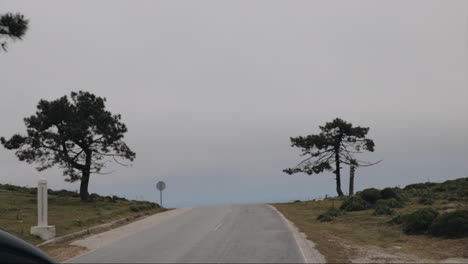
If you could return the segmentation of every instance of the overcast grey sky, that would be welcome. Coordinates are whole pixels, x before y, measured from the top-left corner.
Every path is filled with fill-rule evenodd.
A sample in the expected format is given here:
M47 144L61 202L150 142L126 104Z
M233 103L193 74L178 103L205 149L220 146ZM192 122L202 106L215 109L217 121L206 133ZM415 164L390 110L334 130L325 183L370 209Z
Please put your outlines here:
M109 110L121 114L129 129L125 140L138 155L132 167L111 167L113 174L92 176L89 191L157 201L159 197L154 187L157 180L166 180L165 199L169 207L231 203L275 202L335 195L334 179L331 173L319 175L285 175L281 170L300 161L297 150L290 147L289 137L319 132L317 127L337 117L371 129L369 135L376 142L376 151L367 157L371 160L385 160L376 166L357 170L356 188L394 186L423 181L440 181L468 176L468 1L447 0L329 1L35 1L1 0L0 12L20 12L30 19L30 29L23 41L11 43L8 53L0 53L1 94L0 115L0 135L10 137L13 133L25 131L22 119L33 113L39 99L55 99L72 91L85 90L107 98ZM33 166L19 162L12 151L0 148L0 182L34 186L40 177L47 178L51 188L78 189L78 183L65 183L59 169L36 172ZM347 168L343 187L347 191Z

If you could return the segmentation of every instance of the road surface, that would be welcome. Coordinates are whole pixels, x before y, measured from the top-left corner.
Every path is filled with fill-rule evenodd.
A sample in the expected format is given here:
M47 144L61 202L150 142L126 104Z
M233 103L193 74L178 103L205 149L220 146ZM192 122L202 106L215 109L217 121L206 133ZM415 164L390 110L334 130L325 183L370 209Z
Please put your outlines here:
M179 262L193 262L200 263L213 262L246 263L271 262L304 263L304 257L290 229L275 210L267 205L256 204L258 205L232 205L194 208L163 222L157 224L137 233L125 237L71 260L74 263L91 263L104 262L108 263Z

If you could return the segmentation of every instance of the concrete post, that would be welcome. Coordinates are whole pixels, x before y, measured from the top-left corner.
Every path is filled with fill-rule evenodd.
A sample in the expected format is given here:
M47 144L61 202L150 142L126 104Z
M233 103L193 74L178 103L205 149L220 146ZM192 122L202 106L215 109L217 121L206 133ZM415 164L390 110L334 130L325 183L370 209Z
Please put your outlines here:
M54 238L56 234L55 226L48 226L48 202L47 181L44 179L40 179L38 185L37 193L38 203L38 226L31 228L31 234L36 235L40 237L44 240L46 240Z
M42 179L40 179L38 185L37 193L38 207L38 226L41 227L47 226L48 222L48 214L47 216L48 210L47 189L47 181Z

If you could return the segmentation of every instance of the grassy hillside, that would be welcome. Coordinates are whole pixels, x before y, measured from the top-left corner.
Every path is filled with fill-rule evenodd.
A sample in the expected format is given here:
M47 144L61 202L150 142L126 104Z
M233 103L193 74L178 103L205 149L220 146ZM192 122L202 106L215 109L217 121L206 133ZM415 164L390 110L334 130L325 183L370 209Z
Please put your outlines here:
M448 258L468 258L468 239L466 232L468 225L466 214L468 207L468 177L439 183L430 183L412 184L402 188L386 188L386 191L396 194L398 199L393 199L385 201L380 197L373 203L364 202L363 210L348 211L351 198L333 198L317 201L297 201L292 203L274 204L279 210L313 241L317 244L317 248L324 254L329 262L342 262L359 261L364 262L391 261L404 262L418 260L442 260ZM438 212L440 218L448 212L462 212L466 215L464 219L459 217L457 222L451 223L449 227L463 227L465 231L464 235L459 233L460 238L446 238L432 235L428 230L413 232L418 234L408 234L408 227L412 224L402 223L400 219L409 219L408 215L424 208L431 208ZM362 196L371 201L374 193L380 195L383 191L374 189L359 193L355 195L354 201L363 202ZM418 214L414 219L418 220L425 218ZM384 205L392 203L393 208L389 208ZM355 209L359 203L354 203Z
M155 213L160 212L165 210L155 203L143 201L133 201L114 196L108 196L104 197L96 194L91 194L92 202L81 202L78 193L63 190L57 191L49 190L49 221L49 225L56 225L57 236L60 236L82 230L94 226L105 223L142 212ZM36 188L31 188L0 184L0 227L18 235L30 243L37 244L41 242L40 238L30 235L30 226L37 226L37 199Z

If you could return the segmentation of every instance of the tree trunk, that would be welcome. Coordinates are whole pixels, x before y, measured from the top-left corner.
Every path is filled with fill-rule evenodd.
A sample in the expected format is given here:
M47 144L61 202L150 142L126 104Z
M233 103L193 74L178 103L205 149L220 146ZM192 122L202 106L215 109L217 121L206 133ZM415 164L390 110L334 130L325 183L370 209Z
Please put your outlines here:
M88 169L88 171L83 170L82 175L80 187L80 195L81 201L89 201L89 196L88 187L90 174Z
M349 189L349 196L355 195L354 194L354 184L355 168L356 170L355 166L351 166L350 168L350 172Z
M91 168L91 164L92 152L88 151L86 151L86 160L85 167L82 171L82 175L80 187L80 195L81 201L89 201L90 197L89 196L88 188L90 175Z
M342 191L341 186L340 169L339 151L340 150L335 148L335 162L336 168L335 172L336 178L336 189L339 197L344 196L344 194Z

